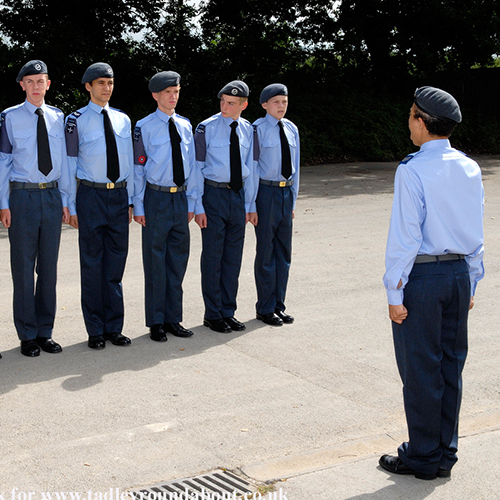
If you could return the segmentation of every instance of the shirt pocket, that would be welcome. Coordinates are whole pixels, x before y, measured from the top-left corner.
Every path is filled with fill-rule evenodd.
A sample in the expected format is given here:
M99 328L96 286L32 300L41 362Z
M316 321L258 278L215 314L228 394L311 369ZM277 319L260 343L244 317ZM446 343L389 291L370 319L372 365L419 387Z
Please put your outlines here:
M265 138L264 138L260 144L258 145L262 148L271 148L280 147L280 140L279 136L273 136L269 137L269 136Z
M37 147L36 127L29 127L25 129L17 127L12 131L13 139L13 146L20 151L32 153L33 147Z
M115 134L118 151L121 154L130 154L131 150L132 142L131 132L130 127L126 126L121 127L116 127Z
M185 136L181 135L181 142L182 154L183 158L187 160L189 162L190 155L189 153L191 148L194 147L192 143L193 143L193 138L191 135Z
M166 135L158 135L150 138L150 145L148 153L148 158L155 162L160 162L168 156L171 150L170 137Z
M207 151L217 159L225 164L229 158L229 154L230 140L228 136L219 135L212 138L208 144Z
M102 155L106 153L106 146L104 129L95 129L83 135L81 139L80 145L82 149L86 155Z
M64 129L61 127L52 127L48 130L48 134L50 147L52 161L61 164L62 160L63 152L65 151L64 146Z

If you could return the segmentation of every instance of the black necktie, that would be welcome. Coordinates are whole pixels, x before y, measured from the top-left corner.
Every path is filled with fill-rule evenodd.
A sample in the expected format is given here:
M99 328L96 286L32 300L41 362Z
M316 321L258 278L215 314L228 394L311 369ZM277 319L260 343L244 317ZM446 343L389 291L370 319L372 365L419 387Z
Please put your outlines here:
M107 110L104 109L102 110L105 134L106 146L107 168L107 175L108 179L112 182L116 182L119 177L119 164L117 147L114 132Z
M282 176L287 180L292 174L292 170L290 149L288 141L285 133L283 127L283 123L280 121L278 121L280 138L281 145L282 159Z
M242 177L241 160L239 140L238 136L236 132L236 128L238 125L238 121L233 121L230 126L232 130L230 136L230 161L231 177L230 184L231 188L234 192L238 193L242 187Z
M42 109L38 108L35 112L38 116L37 131L37 142L38 164L38 168L40 172L47 176L53 168L52 163L50 150L47 130L45 121L44 117L44 113Z
M173 179L175 184L180 187L184 184L185 180L184 170L180 144L181 142L181 138L179 134L173 118L169 118L169 128L171 147L172 152L173 174Z

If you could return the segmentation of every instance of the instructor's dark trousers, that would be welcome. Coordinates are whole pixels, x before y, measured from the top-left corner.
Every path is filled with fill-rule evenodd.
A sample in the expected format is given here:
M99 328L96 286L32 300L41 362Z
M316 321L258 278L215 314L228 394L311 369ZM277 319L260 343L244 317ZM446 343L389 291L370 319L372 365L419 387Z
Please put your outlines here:
M397 451L403 463L420 473L433 474L440 468L450 470L457 460L458 422L462 391L462 373L467 353L467 323L470 300L470 281L467 263L463 260L415 264L410 274L408 282L404 290L404 304L408 311L408 316L401 325L392 322L397 365L403 382L404 404L410 440L402 444Z

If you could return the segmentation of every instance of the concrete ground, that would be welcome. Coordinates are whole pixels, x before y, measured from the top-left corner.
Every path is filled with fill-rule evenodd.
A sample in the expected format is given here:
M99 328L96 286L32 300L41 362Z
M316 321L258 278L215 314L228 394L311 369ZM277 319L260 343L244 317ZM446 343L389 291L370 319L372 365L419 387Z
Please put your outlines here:
M486 276L477 289L476 306L470 316L469 354L464 374L464 389L458 463L450 480L421 481L412 477L391 476L377 467L380 453L393 453L406 434L400 382L395 362L382 277L396 163L356 163L303 168L301 190L295 214L293 259L286 310L295 317L295 324L274 328L255 320L256 293L253 279L254 231L248 226L236 317L247 324L246 332L223 335L202 327L203 311L199 266L201 243L199 227L191 223L191 256L184 286L184 325L195 332L194 338L182 339L170 336L166 345L150 341L144 322L140 226L132 222L129 256L123 284L126 305L125 334L134 340L130 347L109 346L98 352L88 349L80 305L77 230L64 226L59 263L57 319L53 338L64 346L63 353L30 359L21 355L12 320L8 232L0 230L0 290L4 301L0 313L1 340L0 383L1 439L0 500L43 500L45 492L98 492L88 500L112 500L101 496L112 488L126 490L192 476L221 467L234 471L260 484L272 482L287 500L499 499L500 465L494 458L500 456L500 343L498 339L500 270L500 157L480 157L486 197L485 218Z

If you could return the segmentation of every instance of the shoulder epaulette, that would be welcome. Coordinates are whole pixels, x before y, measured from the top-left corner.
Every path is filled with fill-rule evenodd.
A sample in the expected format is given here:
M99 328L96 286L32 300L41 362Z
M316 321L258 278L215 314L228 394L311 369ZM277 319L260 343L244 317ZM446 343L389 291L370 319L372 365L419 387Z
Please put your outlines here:
M125 115L128 117L128 116L125 112L121 110L116 108L111 107L108 109L115 111L116 111Z
M406 156L400 163L401 164L406 164L410 161L417 155L421 152L419 150L418 152L412 153Z
M187 121L189 123L191 123L189 119L181 115L177 114L176 113L176 118L177 118Z
M260 125L260 124L264 122L265 118L261 117L262 118L258 118L253 124L255 131L256 129L256 127Z

